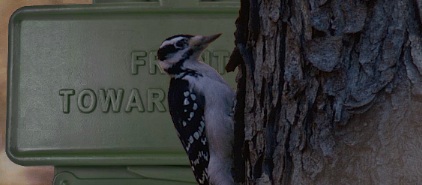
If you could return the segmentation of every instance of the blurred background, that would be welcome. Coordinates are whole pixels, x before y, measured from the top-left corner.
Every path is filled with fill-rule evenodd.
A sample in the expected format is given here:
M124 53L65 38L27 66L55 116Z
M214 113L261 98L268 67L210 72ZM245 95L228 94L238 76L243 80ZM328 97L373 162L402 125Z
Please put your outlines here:
M91 4L93 0L0 0L0 185L48 185L52 183L53 174L54 170L53 167L24 167L15 164L8 159L5 152L5 140L6 118L6 108L7 86L7 75L8 29L8 22L10 17L15 10L23 6L42 5L65 4Z

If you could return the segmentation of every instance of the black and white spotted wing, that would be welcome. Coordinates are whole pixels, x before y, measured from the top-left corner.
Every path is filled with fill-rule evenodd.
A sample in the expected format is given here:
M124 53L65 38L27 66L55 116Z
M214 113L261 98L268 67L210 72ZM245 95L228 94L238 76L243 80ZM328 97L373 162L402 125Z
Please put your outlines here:
M189 84L187 80L172 78L170 83L170 87L168 95L168 100L171 117L183 146L189 158L193 172L198 183L202 185L204 184L208 184L208 176L207 172L209 157L209 153L208 142L206 138L205 131L204 108L204 97L200 94L189 90Z

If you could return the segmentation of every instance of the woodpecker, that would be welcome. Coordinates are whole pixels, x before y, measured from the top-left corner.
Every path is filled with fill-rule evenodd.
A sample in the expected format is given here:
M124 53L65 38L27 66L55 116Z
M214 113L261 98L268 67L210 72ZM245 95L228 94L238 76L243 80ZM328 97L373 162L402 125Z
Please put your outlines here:
M158 62L159 66L171 77L168 94L168 101L170 113L179 138L188 156L192 170L198 184L205 185L230 185L234 184L231 172L232 164L232 148L234 135L233 128L233 109L235 98L235 94L233 90L215 69L201 61L199 58L204 49L212 42L218 38L221 34L209 35L211 36L191 35L176 35L168 38L163 41L157 52Z

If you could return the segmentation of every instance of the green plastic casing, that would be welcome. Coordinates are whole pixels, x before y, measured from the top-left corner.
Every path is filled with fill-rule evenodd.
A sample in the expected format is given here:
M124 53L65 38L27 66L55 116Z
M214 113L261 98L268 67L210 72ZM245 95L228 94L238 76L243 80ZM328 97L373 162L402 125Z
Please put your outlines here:
M99 184L196 184L185 153L178 139L168 111L167 98L167 91L170 79L157 65L156 51L165 38L178 34L209 35L219 33L224 34L209 46L202 56L203 61L216 69L235 88L235 73L226 73L224 68L234 47L235 20L240 6L237 2L227 1L169 0L143 2L137 1L126 1L97 0L91 5L39 6L21 8L12 15L9 25L9 52L7 134L6 151L12 161L21 165L55 165L55 179L53 184L67 185L74 184L82 185Z

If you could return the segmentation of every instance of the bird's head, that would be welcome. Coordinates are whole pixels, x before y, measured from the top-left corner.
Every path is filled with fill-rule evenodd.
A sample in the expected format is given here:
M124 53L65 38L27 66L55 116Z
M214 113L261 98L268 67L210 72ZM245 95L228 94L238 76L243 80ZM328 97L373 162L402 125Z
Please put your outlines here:
M216 35L205 36L199 35L193 36L195 35L177 35L170 37L163 41L157 52L158 62L161 68L167 72L169 69L178 65L180 66L186 61L196 61L199 57L203 51L208 45L210 43L218 38L222 34L214 34Z

